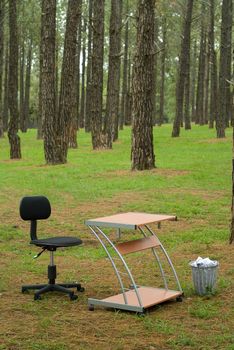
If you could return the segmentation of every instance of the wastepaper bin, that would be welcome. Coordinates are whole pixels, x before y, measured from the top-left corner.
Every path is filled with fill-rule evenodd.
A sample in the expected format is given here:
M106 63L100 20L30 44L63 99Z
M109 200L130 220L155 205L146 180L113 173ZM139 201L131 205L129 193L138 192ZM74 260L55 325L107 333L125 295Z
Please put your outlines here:
M197 294L202 296L210 293L214 292L216 284L217 276L217 272L219 264L220 263L216 262L216 265L207 267L208 266L194 266L194 262L190 262L190 266L192 267L192 275L194 287Z

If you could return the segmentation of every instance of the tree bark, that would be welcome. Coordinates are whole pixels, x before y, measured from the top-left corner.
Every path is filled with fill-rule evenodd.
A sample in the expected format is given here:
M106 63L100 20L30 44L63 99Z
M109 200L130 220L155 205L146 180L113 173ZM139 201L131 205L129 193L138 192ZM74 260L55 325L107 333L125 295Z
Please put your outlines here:
M19 116L17 99L18 95L18 44L17 21L17 13L16 0L9 0L9 54L9 90L8 95L10 114L10 119L9 124L8 135L10 146L10 159L20 159L21 157L20 139L17 133L18 131Z
M192 67L191 74L191 99L190 97L191 103L191 118L193 122L195 121L196 111L196 96L195 92L196 80L196 70L197 52L197 48L196 41L194 42L193 51Z
M213 128L214 126L214 121L216 121L217 115L217 100L218 96L217 91L217 61L215 48L214 41L214 16L215 2L214 0L210 0L210 19L209 36L209 40L210 62L210 99L209 120L209 128Z
M133 93L133 116L132 139L131 160L132 158L132 170L143 170L155 168L155 159L153 143L153 94L152 90L153 86L152 82L154 73L155 54L154 45L154 24L155 20L154 16L155 4L155 0L138 0L137 31L136 52L135 54L133 68L133 83L132 87Z
M187 51L187 62L185 69L186 69L185 74L186 74L185 78L184 87L184 124L185 130L190 130L191 128L190 106L190 60L191 62L190 55L190 46L191 48L190 37L189 39Z
M159 49L159 20L157 16L155 16L155 48L156 52L155 54L154 73L154 78L153 82L154 86L154 92L152 97L153 99L153 126L155 126L157 122L157 118L158 106L157 100L158 84L158 69L159 63L158 65Z
M166 40L167 40L166 36L167 32L167 27L166 18L164 15L162 25L162 42L161 61L161 77L160 96L160 101L159 116L159 120L158 124L160 127L163 123L164 119L164 107L165 101L164 97L165 91L165 72L166 52Z
M56 131L55 129L56 125L56 101L55 66L55 54L56 46L55 48L56 34L56 0L42 0L42 11L41 34L41 116L44 140L45 159L47 164L57 164L58 161L57 156Z
M85 80L86 62L86 30L87 26L86 19L84 19L83 26L83 38L82 57L82 68L81 87L81 94L80 109L79 122L79 126L80 128L84 128L85 118Z
M116 66L116 72L117 70L116 77L117 82L116 85L116 99L117 109L116 118L114 119L113 128L113 142L117 141L119 133L118 134L119 128L119 117L120 97L120 84L121 64L121 54L122 56L121 49L121 41L122 21L122 16L123 0L119 0L118 5L119 3L118 23L119 28L117 33L118 55L119 56L118 69ZM118 89L118 93L117 91Z
M198 72L197 87L196 108L196 124L204 125L204 91L205 71L205 55L206 57L205 51L206 43L205 39L206 35L205 18L205 14L206 8L205 2L202 3L201 12L201 24L200 45L199 59Z
M3 138L4 136L4 132L3 113L3 98L2 89L3 76L3 72L4 52L4 21L5 5L4 0L0 0L0 138Z
M120 128L122 131L126 116L126 99L127 91L128 85L127 87L128 81L128 61L129 41L129 16L128 18L129 7L128 0L127 0L126 5L126 17L127 15L124 31L124 52L123 67L122 86L121 104L120 113Z
M20 120L20 130L23 132L25 132L25 125L24 106L24 101L25 93L24 89L25 87L24 82L25 62L25 47L24 36L21 30L21 36L22 34L23 38L21 38L20 53L20 72L19 76L20 76L19 80L20 84L19 88L20 96L19 112Z
M92 22L93 4L93 0L89 0L89 14L88 33L88 41L87 64L86 83L86 97L85 116L85 130L86 132L90 132L91 128L90 123L90 98L91 82L92 78L91 74L92 70Z
M232 99L231 86L230 82L232 79L232 64L233 60L232 53L232 38L233 18L233 1L231 0L229 2L228 18L227 39L227 62L226 83L226 100L227 98L226 107L226 127L229 127L230 123L232 119L232 106L233 104Z
M208 37L206 33L206 38L205 57L205 66L204 85L204 123L207 124L208 124L208 113L209 99L209 95L210 77L210 53L209 48Z
M8 119L9 115L8 106L8 89L9 81L8 83L9 67L9 46L8 41L6 41L5 46L5 59L4 66L5 64L4 71L4 89L3 108L3 126L4 132L8 130Z
M91 86L90 109L91 123L92 145L94 150L104 148L106 147L106 139L102 132L102 113L103 73L103 66L104 44L104 0L93 0L93 39L92 62L92 79Z
M30 89L31 83L30 85L31 79L31 74L32 56L32 39L30 39L29 44L27 56L26 70L25 83L25 89L24 108L24 116L25 120L24 127L24 132L26 132L29 124L29 116L30 98Z
M78 148L77 136L77 132L79 127L80 105L80 62L81 44L81 40L82 26L81 15L79 19L77 38L76 58L75 67L75 85L74 106L74 110L72 113L72 119L70 128L69 139L69 147L74 149Z
M189 65L190 49L191 24L192 20L193 0L187 0L187 4L186 15L184 20L183 29L183 36L181 44L181 52L180 57L179 72L177 80L176 89L176 113L173 125L172 137L178 137L180 133L180 126L183 121L183 107L184 101L185 83Z
M222 7L222 16L221 31L220 54L220 58L219 81L219 95L218 99L219 103L219 109L216 124L217 138L225 138L225 128L229 120L230 114L230 82L231 57L230 59L231 52L232 20L232 0L223 0Z
M73 109L73 102L75 91L75 82L76 60L77 34L79 21L81 14L81 0L79 2L76 0L69 0L68 5L66 27L64 45L63 64L62 62L61 82L59 104L59 109L57 127L57 140L58 144L57 153L57 158L56 160L57 164L62 164L67 162L67 155L69 143L69 135L71 126Z
M127 126L131 125L132 121L132 76L131 61L131 57L129 53L128 64L128 75L127 90L125 102L125 118L124 122L126 126Z
M57 38L56 40L55 47L55 94L56 98L55 103L55 112L56 116L58 115L59 103L59 51L60 49L59 44ZM56 39L57 37L58 37L57 20L56 22Z
M37 139L42 139L43 137L43 130L44 120L42 120L42 90L43 62L47 59L43 57L44 53L44 47L43 43L44 37L44 29L43 25L45 20L45 15L42 9L41 13L41 17L40 40L39 59L39 85L38 102L38 106L37 125ZM43 6L45 9L45 4ZM42 7L42 3L41 5L41 9ZM45 73L45 77L46 79L46 75ZM48 55L47 52L46 55ZM55 113L55 112L56 111L52 112Z
M185 84L184 101L184 122L185 130L190 130L191 128L190 108L190 63L188 69L188 70L186 73Z
M111 0L111 14L110 18L109 41L109 57L108 74L107 91L106 110L104 131L107 136L107 148L112 148L112 141L118 139L118 121L119 99L120 73L120 50L121 28L121 14L122 0Z

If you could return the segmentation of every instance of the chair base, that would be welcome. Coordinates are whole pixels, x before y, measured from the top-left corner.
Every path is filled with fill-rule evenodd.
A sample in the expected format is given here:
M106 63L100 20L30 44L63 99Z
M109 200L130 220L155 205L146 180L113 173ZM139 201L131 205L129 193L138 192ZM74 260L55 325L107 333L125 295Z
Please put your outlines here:
M48 283L48 284L28 285L24 285L21 290L22 292L23 293L29 290L38 290L34 295L34 300L40 300L41 298L41 294L45 294L44 293L56 291L57 292L61 292L69 295L70 299L71 300L75 300L79 297L78 296L74 294L75 293L67 288L76 288L78 292L79 291L83 293L84 289L80 284L76 283L66 283L62 284Z

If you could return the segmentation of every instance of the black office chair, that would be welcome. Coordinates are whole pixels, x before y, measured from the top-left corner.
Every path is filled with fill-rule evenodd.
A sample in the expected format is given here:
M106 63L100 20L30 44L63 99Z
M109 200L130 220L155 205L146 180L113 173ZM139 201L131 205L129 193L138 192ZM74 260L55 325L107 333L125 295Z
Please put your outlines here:
M26 285L22 286L22 292L30 290L37 290L34 295L34 300L41 299L41 294L51 291L56 291L65 293L69 295L71 300L77 299L77 295L72 291L67 288L75 288L79 291L83 293L84 289L80 284L76 283L72 283L58 284L55 283L56 277L56 266L54 263L54 257L53 255L57 248L66 247L76 246L82 244L82 242L79 238L71 237L57 237L41 239L37 239L37 220L41 220L49 218L51 212L51 208L49 200L43 196L31 196L29 197L23 197L20 203L20 215L23 220L27 221L31 221L31 226L30 231L31 241L30 243L42 248L42 251L35 256L36 257L40 256L45 250L50 251L50 263L48 266L48 284L32 285Z

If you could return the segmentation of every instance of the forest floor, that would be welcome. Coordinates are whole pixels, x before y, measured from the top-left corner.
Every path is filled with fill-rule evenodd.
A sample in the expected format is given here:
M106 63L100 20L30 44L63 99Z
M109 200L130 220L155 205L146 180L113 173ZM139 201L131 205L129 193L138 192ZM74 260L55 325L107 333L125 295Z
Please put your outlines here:
M91 151L90 136L82 131L78 134L79 149L69 151L68 164L59 166L45 166L42 141L36 140L36 131L32 130L25 134L20 134L23 158L19 161L9 160L9 149L7 137L0 140L0 209L1 213L0 230L0 349L15 350L109 350L169 350L173 349L234 350L234 344L233 245L228 245L230 220L231 189L232 129L227 130L227 137L222 140L215 139L215 130L210 130L206 127L195 127L190 131L183 130L179 138L171 139L171 124L154 130L156 162L157 168L151 171L130 172L130 128L121 131L119 139L111 151ZM178 274L185 296L183 302L171 301L152 308L142 317L130 312L112 311L97 306L93 312L88 311L87 297L104 298L120 291L111 266L102 250L83 222L87 219L127 211L136 211L177 215L178 222L164 222L157 234L170 255ZM21 294L21 284L45 283L49 258L48 252L37 259L31 259L40 250L29 245L29 225L19 218L19 201L22 196L41 194L48 196L52 206L52 214L50 219L39 223L39 236L76 235L84 241L83 246L57 251L55 257L58 273L58 282L69 281L80 281L85 288L85 293L79 293L78 300L71 302L65 295L53 294L43 295L42 301L33 301L33 293ZM199 256L209 257L220 262L216 292L203 297L195 295L189 262ZM157 287L161 282L149 251L128 255L128 261L139 284ZM109 230L108 234L115 241L115 233ZM129 230L128 238L135 234Z

